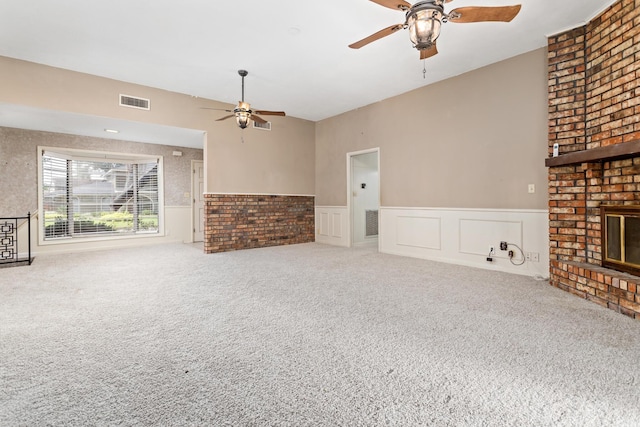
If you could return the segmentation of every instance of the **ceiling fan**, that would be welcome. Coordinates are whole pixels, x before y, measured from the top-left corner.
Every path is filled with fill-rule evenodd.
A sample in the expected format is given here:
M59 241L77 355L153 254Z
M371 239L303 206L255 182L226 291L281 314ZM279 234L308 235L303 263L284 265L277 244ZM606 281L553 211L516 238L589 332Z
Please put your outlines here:
M405 22L387 27L359 41L349 45L350 48L358 49L372 42L403 29L409 29L410 37L412 44L420 53L420 59L425 59L437 54L436 41L440 33L441 25L447 22L462 23L485 22L510 22L520 11L521 5L491 7L463 7L455 9L446 14L443 4L453 0L433 0L419 1L412 5L403 0L369 0L375 3L396 10L405 11Z
M242 79L242 100L238 102L237 107L232 110L221 110L227 112L234 113L215 120L218 121L222 121L235 116L238 126L242 129L246 129L250 119L258 123L266 123L268 122L256 114L266 115L285 116L285 112L279 111L255 110L251 110L250 104L244 101L244 78L248 75L248 71L244 70L237 70ZM219 110L218 108L213 110Z

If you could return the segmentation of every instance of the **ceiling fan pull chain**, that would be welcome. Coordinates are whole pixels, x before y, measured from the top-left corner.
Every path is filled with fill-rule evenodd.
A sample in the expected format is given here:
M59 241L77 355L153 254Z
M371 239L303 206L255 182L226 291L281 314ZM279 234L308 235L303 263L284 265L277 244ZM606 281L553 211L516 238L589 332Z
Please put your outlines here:
M426 79L426 74L427 70L426 69L426 59L423 59L423 79Z

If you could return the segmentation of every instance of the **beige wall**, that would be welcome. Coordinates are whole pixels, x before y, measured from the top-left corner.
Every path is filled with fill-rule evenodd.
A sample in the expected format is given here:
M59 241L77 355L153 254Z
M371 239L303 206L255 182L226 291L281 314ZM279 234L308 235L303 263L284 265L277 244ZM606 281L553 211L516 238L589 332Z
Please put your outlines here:
M203 106L229 109L229 105L176 93L8 58L0 56L0 102L24 105L45 109L116 118L206 131L205 162L207 166L206 192L225 192L287 194L314 194L314 123L291 117L275 117L271 119L273 130L269 132L255 129L240 130L233 120L214 122L221 112L199 109ZM151 111L144 111L118 106L118 98L121 93L151 99Z
M208 192L292 194L316 194L317 205L346 205L346 152L375 147L381 147L381 205L386 206L425 207L518 208L546 208L546 170L543 162L546 154L546 49L540 49L493 65L316 123L289 117L274 117L272 132L249 129L242 131L231 120L221 123L215 122L216 113L199 107L229 107L213 101L7 58L0 57L0 101L42 108L203 130L207 132L205 155ZM120 92L151 99L152 111L142 111L117 106ZM531 183L536 184L536 194L528 194L526 186Z
M547 152L547 104L546 49L540 49L520 56L322 121L316 123L316 205L343 206L347 204L346 183L346 153L380 146L381 206L525 209L547 209L547 173L544 163ZM536 193L530 195L526 189L531 182L536 185Z

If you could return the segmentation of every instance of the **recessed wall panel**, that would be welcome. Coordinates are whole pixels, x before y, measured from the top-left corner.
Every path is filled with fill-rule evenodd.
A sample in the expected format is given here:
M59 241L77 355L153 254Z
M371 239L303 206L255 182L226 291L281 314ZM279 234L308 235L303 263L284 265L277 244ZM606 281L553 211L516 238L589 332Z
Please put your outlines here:
M332 215L333 219L332 224L332 237L342 237L342 214L340 213L333 213Z
M434 217L406 216L398 216L396 225L397 227L397 244L400 245L439 250L441 247L441 227L440 218Z
M328 236L329 234L329 214L326 212L322 212L320 215L320 227L319 234L324 236Z
M468 254L487 255L490 246L494 246L499 256L499 241L505 241L522 247L522 221L481 220L477 219L459 219L459 251Z

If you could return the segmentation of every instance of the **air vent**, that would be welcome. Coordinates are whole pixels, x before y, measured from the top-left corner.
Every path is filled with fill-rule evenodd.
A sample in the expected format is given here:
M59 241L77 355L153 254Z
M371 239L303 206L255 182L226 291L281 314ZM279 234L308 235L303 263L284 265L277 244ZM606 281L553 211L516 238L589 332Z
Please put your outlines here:
M253 127L256 128L270 131L271 129L271 122L259 123L255 121L253 121Z
M372 236L378 236L378 210L365 210L365 237Z
M146 110L150 110L150 100L148 99L141 98L128 95L120 94L120 106L141 109Z

